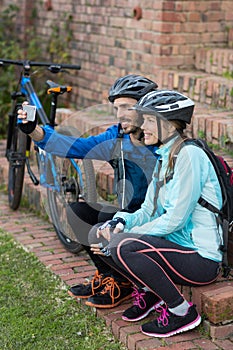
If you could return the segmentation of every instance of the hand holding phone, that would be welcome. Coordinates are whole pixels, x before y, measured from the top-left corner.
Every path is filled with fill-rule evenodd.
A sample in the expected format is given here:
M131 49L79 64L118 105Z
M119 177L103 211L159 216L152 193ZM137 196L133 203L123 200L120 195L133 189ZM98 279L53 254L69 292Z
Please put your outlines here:
M22 106L24 111L28 112L27 113L27 118L25 120L33 122L34 120L35 122L36 111L36 107L32 105L31 105L26 104Z
M25 104L24 105L23 103L22 108L19 109L18 114L20 116L20 113L22 113L22 110L26 112L27 114L26 119L25 116L21 114L21 115L22 116L17 118L17 124L20 130L26 134L31 134L35 129L37 125L37 118L36 111L36 107L31 105Z

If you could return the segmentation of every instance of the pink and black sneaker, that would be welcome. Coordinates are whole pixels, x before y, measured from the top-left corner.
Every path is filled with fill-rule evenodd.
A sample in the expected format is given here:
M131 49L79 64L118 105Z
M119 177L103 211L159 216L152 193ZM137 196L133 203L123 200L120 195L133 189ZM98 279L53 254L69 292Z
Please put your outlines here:
M163 303L163 301L153 293L149 291L145 291L142 289L137 289L135 287L132 296L134 299L133 306L124 311L122 318L123 320L131 322L135 322L143 319Z
M172 313L165 307L161 306L155 311L160 312L160 316L155 320L151 322L145 324L141 326L141 332L149 336L156 337L169 337L179 333L187 331L192 329L198 326L201 322L201 317L196 310L196 306L191 303L190 302L190 306L185 316L178 316Z

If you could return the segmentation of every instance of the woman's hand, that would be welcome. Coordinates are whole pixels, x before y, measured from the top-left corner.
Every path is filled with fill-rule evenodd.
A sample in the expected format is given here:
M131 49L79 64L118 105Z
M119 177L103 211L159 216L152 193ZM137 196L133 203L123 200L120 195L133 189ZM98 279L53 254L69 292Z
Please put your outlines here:
M112 220L110 220L101 225L97 230L96 235L98 239L101 239L101 236L105 241L109 242L112 234L116 234L123 231L125 223L125 221L121 218L116 218ZM91 244L91 252L92 250L94 254L104 255L105 256L110 256L110 252L107 246L103 247L103 243L97 243L95 244Z
M106 255L102 252L101 248L102 249L103 248L102 243L98 243L94 244L91 244L91 251L95 254L101 255L104 256Z
M98 238L102 237L108 241L109 243L110 239L110 233L111 227L109 223L110 223L110 221L106 221L105 223L100 226L97 230L97 234L96 232L97 238Z

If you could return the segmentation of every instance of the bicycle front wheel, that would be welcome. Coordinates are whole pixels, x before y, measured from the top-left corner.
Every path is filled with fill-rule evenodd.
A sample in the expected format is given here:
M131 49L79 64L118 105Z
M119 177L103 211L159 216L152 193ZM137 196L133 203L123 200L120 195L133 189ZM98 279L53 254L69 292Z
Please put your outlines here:
M91 160L75 160L65 159L53 156L53 165L55 165L58 189L52 187L47 189L48 206L51 219L58 237L61 242L67 250L74 253L78 253L82 249L82 245L78 242L74 232L69 223L67 217L67 209L70 204L79 201L96 202L97 198L95 179L95 174L93 164Z
M82 249L82 245L78 241L74 232L74 231L70 225L67 216L67 209L70 204L78 201L97 202L97 194L94 168L92 160L88 159L77 160L57 157L58 156L53 156L51 161L47 165L49 169L47 169L48 178L46 179L48 184L52 184L52 186L48 185L47 194L49 214L54 226L57 236L66 249L67 250L73 253L79 253ZM71 136L73 135L80 136L78 131L74 128L69 126L59 126L57 131L62 134Z
M7 158L9 163L8 176L8 200L10 208L14 210L17 210L20 204L22 194L24 177L26 156L27 135L20 131L16 125L14 131L12 137L10 148L7 152Z

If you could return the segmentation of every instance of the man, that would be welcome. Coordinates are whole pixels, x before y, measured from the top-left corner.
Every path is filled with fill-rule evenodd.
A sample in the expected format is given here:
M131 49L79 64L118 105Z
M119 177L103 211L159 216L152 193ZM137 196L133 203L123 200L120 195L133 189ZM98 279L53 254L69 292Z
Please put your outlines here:
M91 252L88 242L88 234L92 226L100 222L110 221L117 210L133 212L139 208L144 200L148 184L156 161L155 154L157 146L151 146L145 147L143 141L143 134L141 129L142 119L135 111L130 109L141 97L157 88L157 84L149 79L139 75L127 75L116 80L109 92L109 100L113 105L119 124L111 127L99 135L76 139L56 133L50 126L41 127L34 123L24 121L19 124L21 130L29 134L38 146L46 151L63 157L99 159L108 161L114 170L114 182L119 204L118 208L104 206L99 203L74 202L67 211L68 220L77 238L87 252L97 268L95 275L89 283L72 286L68 292L73 297L87 299L98 293L98 303L91 306L107 308L116 306L131 296L132 286L125 277L110 268L96 255ZM19 109L19 118L24 119L27 115Z

